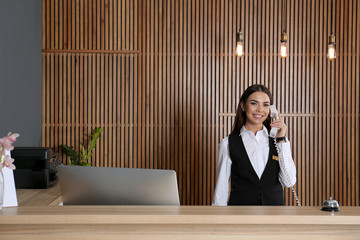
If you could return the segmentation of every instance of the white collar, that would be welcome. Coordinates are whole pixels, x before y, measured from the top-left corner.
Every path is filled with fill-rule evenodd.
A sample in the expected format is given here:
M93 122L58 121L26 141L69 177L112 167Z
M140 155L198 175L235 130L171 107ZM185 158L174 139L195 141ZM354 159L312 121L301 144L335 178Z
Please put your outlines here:
M263 125L263 128L256 133L258 134L262 134L267 137L269 137L267 128ZM244 132L248 133L252 133L253 135L255 134L251 131L246 129L245 126L244 124L240 130L240 132L239 136L243 134Z

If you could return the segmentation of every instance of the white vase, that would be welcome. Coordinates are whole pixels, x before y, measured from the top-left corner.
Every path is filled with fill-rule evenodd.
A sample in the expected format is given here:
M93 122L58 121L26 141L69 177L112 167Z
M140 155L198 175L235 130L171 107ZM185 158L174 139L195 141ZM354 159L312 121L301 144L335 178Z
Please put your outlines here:
M4 181L4 177L3 172L1 167L0 169L0 210L2 209L4 201L4 187L5 189Z

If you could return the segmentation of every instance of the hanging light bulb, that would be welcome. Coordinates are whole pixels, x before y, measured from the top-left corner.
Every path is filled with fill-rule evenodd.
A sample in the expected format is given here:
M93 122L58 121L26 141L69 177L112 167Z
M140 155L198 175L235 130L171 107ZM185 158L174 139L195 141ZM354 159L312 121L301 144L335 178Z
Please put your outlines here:
M287 41L286 24L286 16L286 0L282 0L281 17L282 22L281 23L282 30L280 42L280 49L279 54L281 58L286 58L288 54L287 49Z
M242 3L240 0L240 16L239 18L240 22L240 26L239 30L236 34L236 42L235 55L239 57L240 59L244 54L244 36L241 30L241 11Z
M331 36L330 34L329 39L328 52L327 56L329 59L331 61L335 59L336 59L335 42L335 36L332 31L332 25L333 19L332 21L333 11L333 1L331 0Z
M288 54L287 51L287 35L285 31L283 31L281 35L281 36L280 52L279 53L281 58L286 58Z
M236 55L241 58L244 54L244 46L243 41L244 43L243 34L241 31L236 33L236 43L237 41L235 52Z
M328 53L327 57L332 61L332 60L336 59L335 43L335 37L332 33L329 37Z

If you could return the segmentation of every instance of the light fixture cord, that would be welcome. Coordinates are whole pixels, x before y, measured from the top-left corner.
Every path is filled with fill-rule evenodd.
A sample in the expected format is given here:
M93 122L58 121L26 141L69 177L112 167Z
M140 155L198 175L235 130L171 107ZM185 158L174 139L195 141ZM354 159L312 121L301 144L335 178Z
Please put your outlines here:
M333 26L332 28L333 20L333 0L331 0L331 35L333 35Z
M284 17L285 13L285 5L284 1L286 0L282 0L282 15L281 13L282 19L282 31L285 32L285 15Z
M241 20L242 14L241 9L242 11L242 4L241 6L242 2L241 0L240 2L240 23L239 32L241 32Z
M287 0L283 0L285 1L285 6L284 10L285 14L285 17L284 22L285 20L284 25L284 31L286 31L287 16Z

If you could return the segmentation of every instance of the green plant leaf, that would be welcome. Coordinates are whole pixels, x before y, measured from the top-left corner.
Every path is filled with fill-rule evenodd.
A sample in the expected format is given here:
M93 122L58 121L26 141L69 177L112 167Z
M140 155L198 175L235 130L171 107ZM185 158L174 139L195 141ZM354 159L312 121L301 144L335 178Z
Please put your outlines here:
M89 146L88 152L91 152L96 146L97 139L100 137L100 133L102 132L103 128L95 128L95 129L92 133L90 139L91 139L90 144L90 148Z
M86 162L88 158L86 152L85 147L83 144L81 150L82 161L85 161Z

